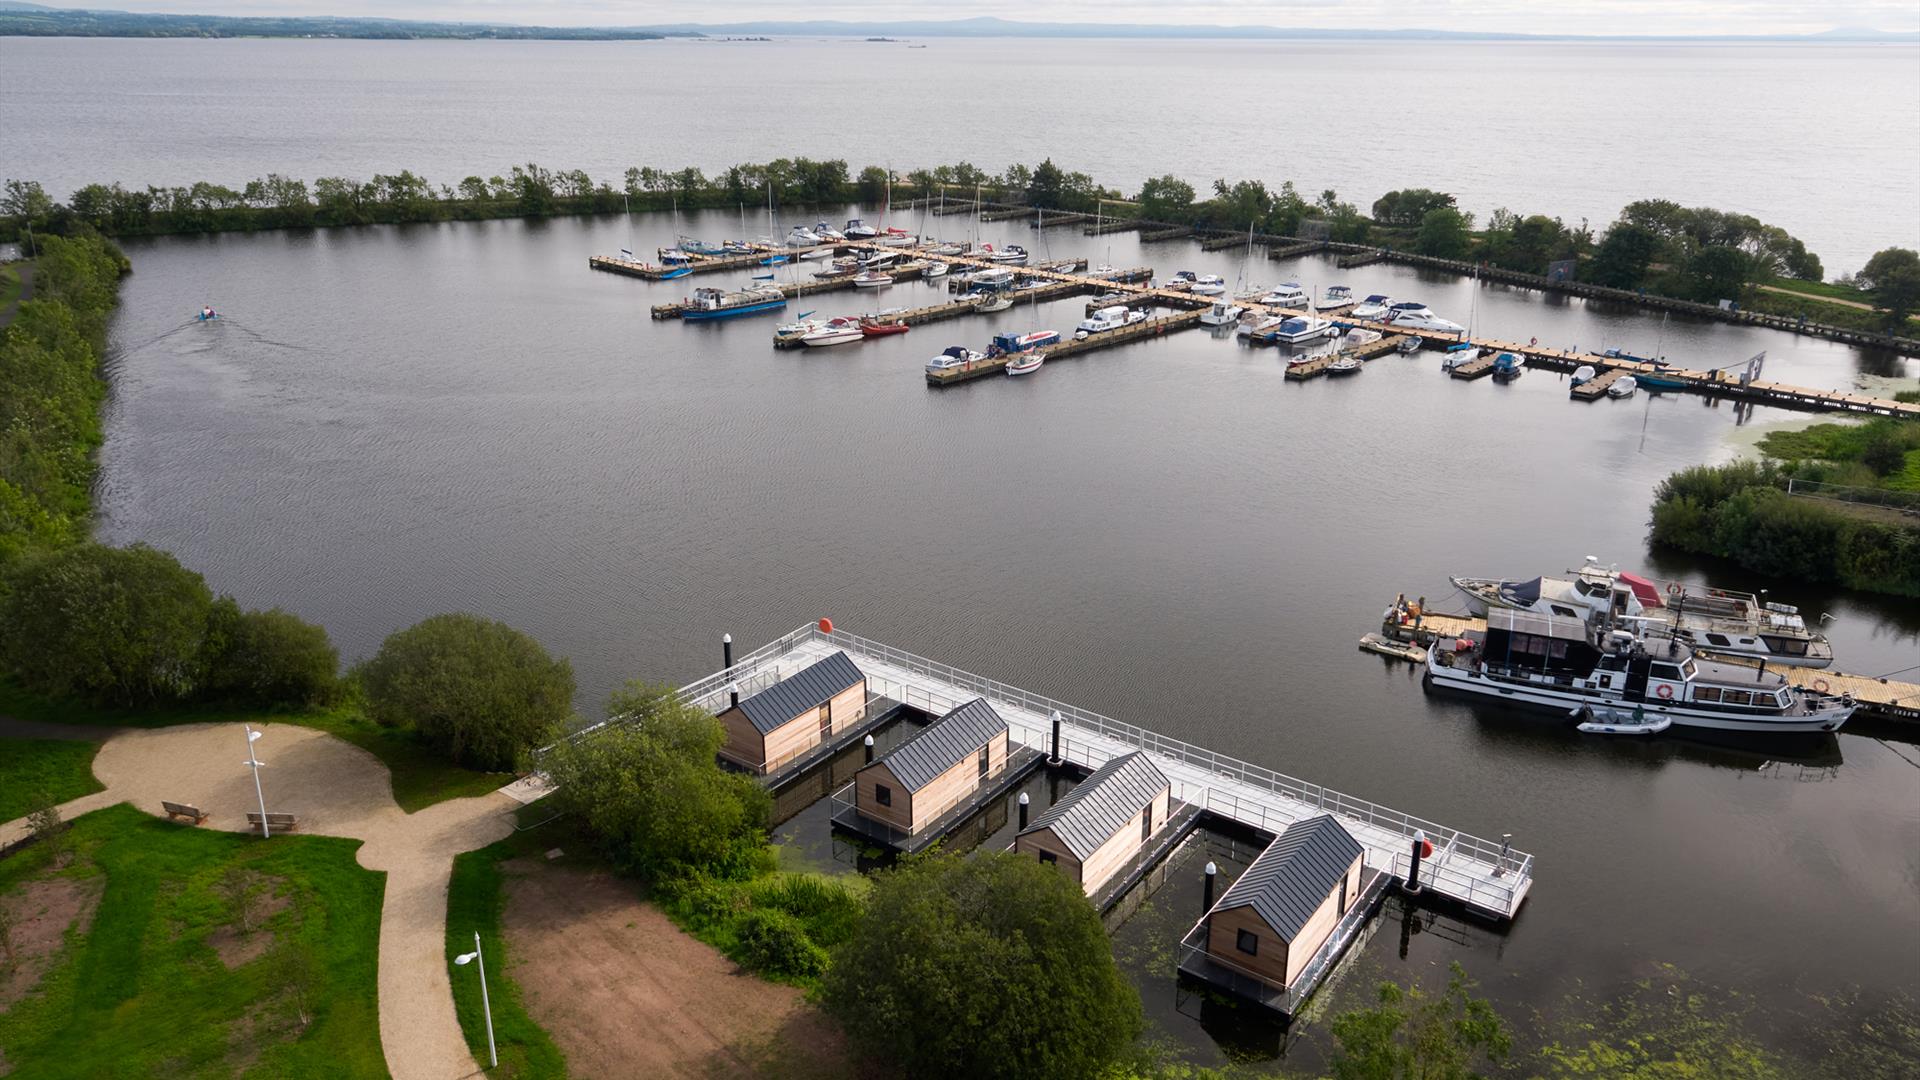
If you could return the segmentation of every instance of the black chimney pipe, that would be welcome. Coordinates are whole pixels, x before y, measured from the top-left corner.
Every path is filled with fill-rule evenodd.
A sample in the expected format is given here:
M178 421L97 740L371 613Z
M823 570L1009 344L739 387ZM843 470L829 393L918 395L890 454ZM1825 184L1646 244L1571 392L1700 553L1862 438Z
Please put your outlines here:
M732 640L730 632L723 635L723 664L724 670L731 671L733 666L732 649ZM730 706L738 707L739 697L737 690L737 684L729 684L735 687L730 696Z

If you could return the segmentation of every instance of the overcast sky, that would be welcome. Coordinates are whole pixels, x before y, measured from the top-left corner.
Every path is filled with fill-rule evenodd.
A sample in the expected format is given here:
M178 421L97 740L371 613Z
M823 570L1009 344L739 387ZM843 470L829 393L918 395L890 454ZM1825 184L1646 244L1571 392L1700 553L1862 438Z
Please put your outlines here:
M638 25L687 22L723 23L761 19L934 20L990 15L1026 21L1203 24L1250 24L1318 28L1384 27L1545 34L1751 34L1814 33L1838 27L1920 31L1920 4L1912 0L1835 0L1829 4L1781 0L1317 0L1238 0L1234 3L1120 0L977 0L963 7L884 0L831 0L808 4L729 0L325 0L98 0L83 4L70 1L53 6L93 6L125 10L228 15L350 15L551 25Z

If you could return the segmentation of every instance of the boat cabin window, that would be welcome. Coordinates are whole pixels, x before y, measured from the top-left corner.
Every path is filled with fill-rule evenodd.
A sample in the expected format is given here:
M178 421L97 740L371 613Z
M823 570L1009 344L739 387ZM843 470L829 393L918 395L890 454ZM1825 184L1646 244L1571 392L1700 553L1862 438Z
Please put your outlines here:
M1696 687L1692 696L1694 701L1705 703L1719 703L1722 698L1722 691L1719 687L1702 686Z
M1715 633L1707 633L1705 636L1708 643L1715 646L1727 647L1732 644L1726 635Z
M1550 609L1554 614L1570 618L1580 618L1579 613L1572 608L1557 604L1550 604Z
M1241 928L1238 932L1236 943L1238 950L1248 955L1257 955L1258 943L1258 934Z
M1807 652L1808 642L1803 639L1766 636L1762 636L1762 641L1771 652L1781 655L1804 656Z
M1681 681L1683 677L1680 667L1671 664L1657 663L1652 665L1650 675L1653 678L1675 681Z
M1589 582L1584 579L1579 579L1574 582L1576 591L1584 596L1594 596L1603 595L1607 590L1605 586Z
M1727 689L1722 692L1722 702L1727 705L1744 706L1752 704L1752 695L1749 691Z
M1698 676L1698 667L1694 660L1690 659L1681 664L1681 669L1684 675L1690 679Z

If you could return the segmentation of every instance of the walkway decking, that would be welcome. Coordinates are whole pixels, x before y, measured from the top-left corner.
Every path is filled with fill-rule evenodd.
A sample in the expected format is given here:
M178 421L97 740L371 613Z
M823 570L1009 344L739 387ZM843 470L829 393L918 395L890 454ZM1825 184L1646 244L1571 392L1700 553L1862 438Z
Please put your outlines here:
M1366 848L1366 865L1396 877L1405 877L1413 834L1422 831L1437 849L1421 870L1425 889L1498 921L1515 917L1532 885L1533 856L1516 850L1503 855L1500 844L1133 726L839 630L826 632L809 625L739 659L731 672L717 672L682 689L688 700L723 708L728 681L785 676L837 650L845 650L867 677L870 692L937 714L983 695L1008 722L1015 745L1045 755L1051 744L1050 710L1061 713L1060 753L1063 758L1091 770L1119 753L1145 749L1173 783L1173 797L1249 827L1276 834L1294 821L1326 812L1337 816Z

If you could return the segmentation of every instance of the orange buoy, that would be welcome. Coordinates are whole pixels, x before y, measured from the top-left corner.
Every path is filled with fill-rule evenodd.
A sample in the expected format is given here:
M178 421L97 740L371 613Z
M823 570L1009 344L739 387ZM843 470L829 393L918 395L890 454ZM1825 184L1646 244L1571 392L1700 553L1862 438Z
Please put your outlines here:
M821 632L827 634L831 634L834 629L831 619L822 617L819 621L818 625Z
M1434 847L1431 841L1423 838L1420 842L1421 846L1422 858L1425 859L1431 858L1434 852Z

